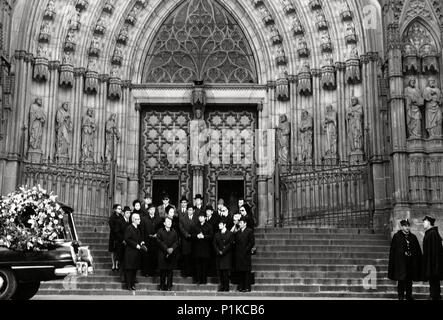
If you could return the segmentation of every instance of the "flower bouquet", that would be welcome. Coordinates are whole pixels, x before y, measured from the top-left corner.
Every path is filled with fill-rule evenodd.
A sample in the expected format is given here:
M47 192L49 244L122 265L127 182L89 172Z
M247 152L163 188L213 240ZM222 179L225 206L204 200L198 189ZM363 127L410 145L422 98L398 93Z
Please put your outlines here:
M23 187L1 199L0 204L0 246L5 246L10 249L20 251L38 251L49 248L55 244L58 239L64 239L64 233L63 221L64 213L60 206L56 201L56 196L51 193L49 194L39 185L30 189Z

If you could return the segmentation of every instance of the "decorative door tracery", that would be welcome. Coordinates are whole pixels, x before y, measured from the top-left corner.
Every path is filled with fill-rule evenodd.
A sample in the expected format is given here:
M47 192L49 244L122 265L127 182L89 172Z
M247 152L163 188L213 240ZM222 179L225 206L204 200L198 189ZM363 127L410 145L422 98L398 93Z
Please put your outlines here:
M168 108L150 107L142 113L142 129L140 145L140 188L143 195L152 195L152 179L155 177L177 177L180 184L180 194L187 195L188 199L192 197L191 192L191 174L189 164L189 123L191 119L191 111L185 108Z

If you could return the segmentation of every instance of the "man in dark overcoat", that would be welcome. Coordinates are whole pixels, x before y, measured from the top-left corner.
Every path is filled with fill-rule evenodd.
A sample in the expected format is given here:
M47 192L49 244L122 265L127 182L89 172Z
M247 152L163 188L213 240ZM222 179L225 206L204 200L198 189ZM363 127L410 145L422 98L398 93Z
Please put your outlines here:
M193 244L192 253L194 258L196 271L196 279L198 284L207 284L207 275L208 261L210 256L210 252L212 245L213 236L213 232L212 228L206 221L206 214L203 212L201 212L198 218L200 222L194 227L193 238Z
M163 291L171 291L173 284L173 271L176 267L177 259L177 253L179 242L177 233L172 227L172 219L169 217L165 217L164 222L164 228L161 228L157 233L156 239L157 239L159 245L158 256L158 265L160 272L160 284L159 289Z
M443 280L443 252L442 239L439 233L438 228L435 224L435 219L427 215L423 220L423 224L426 231L423 240L423 272L424 280L429 281L430 291L430 300L441 300L441 293L440 280Z
M219 226L220 218L219 214L217 213L211 205L207 205L205 209L206 213L206 223L210 225L214 234L219 230ZM217 276L216 261L216 254L213 246L211 244L210 249L210 254L208 262L208 273L207 271L208 276L213 277Z
M401 220L400 225L401 229L395 233L391 242L388 269L388 277L389 279L398 281L398 300L405 300L405 291L406 293L406 300L413 300L412 293L412 287L413 281L421 281L421 274L422 252L417 238L410 230L410 224L408 220Z
M252 265L251 260L252 253L251 251L255 244L254 234L252 230L247 226L247 220L243 216L239 221L239 229L235 235L235 265L238 276L239 282L238 291L245 292L251 292L251 273Z
M124 254L126 246L126 243L124 239L126 229L131 225L131 221L130 219L132 212L129 206L125 206L123 210L123 215L122 213L121 219L117 220L116 226L117 230L116 234L118 235L116 238L121 239L121 244L119 248L120 264L119 269L119 273L121 280L121 282L126 283L125 267L124 260Z
M218 291L222 291L229 292L229 275L232 265L232 247L234 240L234 236L227 228L226 219L221 219L218 226L219 230L214 236L213 244L216 254L216 267L218 271L220 286Z
M125 258L124 258L127 288L129 290L135 290L136 274L137 271L140 267L140 258L141 260L140 252L142 249L147 250L144 244L143 237L142 233L139 227L140 223L140 215L137 213L132 213L132 224L126 228L125 235L125 241L126 245L125 252Z
M197 216L201 213L203 212L204 214L203 199L203 198L201 194L197 194L194 199L195 203L195 213Z
M190 276L194 277L195 273L194 263L192 253L192 235L194 228L198 223L198 217L194 213L194 207L192 204L188 204L187 209L187 215L179 215L179 225L181 245L181 256L183 264L182 276L186 277Z
M147 213L142 215L141 220L141 227L143 234L143 239L147 245L148 251L147 253L142 253L142 262L143 270L142 274L145 276L154 276L157 268L158 260L158 244L155 238L156 232L163 226L162 221L160 217L156 213L156 208L154 204L150 203L147 209Z

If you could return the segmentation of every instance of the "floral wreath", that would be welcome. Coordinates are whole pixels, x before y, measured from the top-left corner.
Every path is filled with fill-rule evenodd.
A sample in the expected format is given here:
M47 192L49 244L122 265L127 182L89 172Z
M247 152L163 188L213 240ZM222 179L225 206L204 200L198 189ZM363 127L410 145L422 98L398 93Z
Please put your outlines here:
M63 221L64 213L60 206L56 201L56 197L52 192L49 194L39 185L30 189L23 187L1 199L0 204L0 246L5 246L10 249L21 251L39 251L48 248L55 243L55 240L64 238L64 232Z

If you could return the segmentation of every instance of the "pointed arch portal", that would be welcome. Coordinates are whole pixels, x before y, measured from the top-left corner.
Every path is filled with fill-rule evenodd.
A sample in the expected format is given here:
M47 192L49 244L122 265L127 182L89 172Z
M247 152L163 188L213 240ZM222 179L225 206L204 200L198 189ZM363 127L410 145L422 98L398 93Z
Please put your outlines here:
M257 83L257 73L253 54L246 38L239 25L228 11L215 0L189 0L183 2L169 15L160 28L151 45L145 64L143 82L148 83L191 83L195 81L203 81L207 83Z

